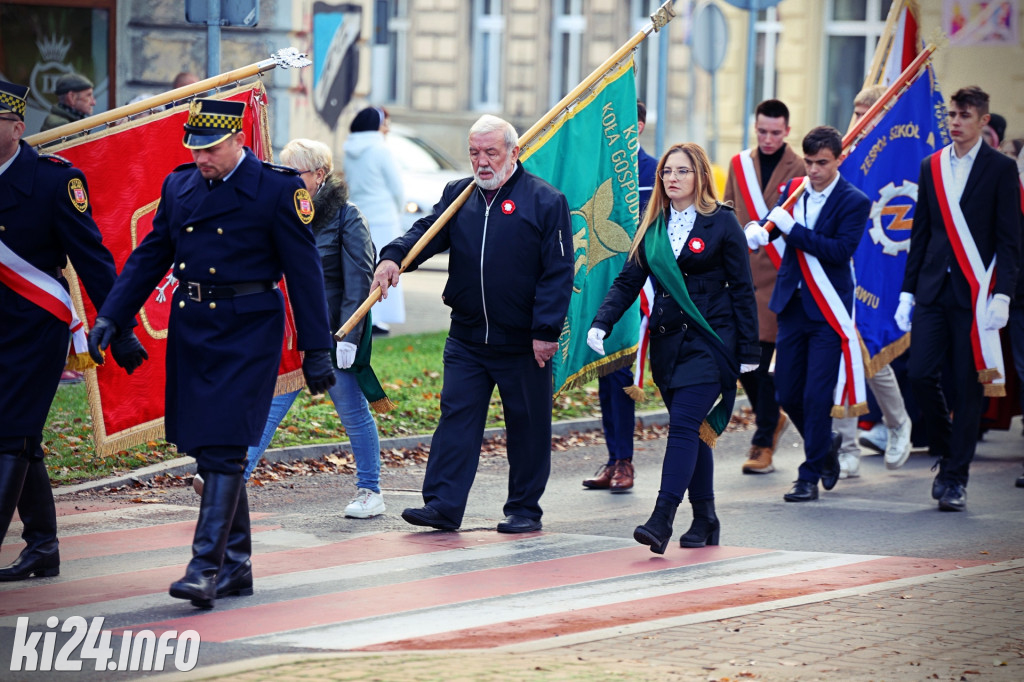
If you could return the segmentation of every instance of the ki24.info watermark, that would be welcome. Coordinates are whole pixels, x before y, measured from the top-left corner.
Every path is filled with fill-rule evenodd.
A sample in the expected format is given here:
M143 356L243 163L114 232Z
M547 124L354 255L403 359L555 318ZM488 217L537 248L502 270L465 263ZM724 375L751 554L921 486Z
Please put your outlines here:
M91 662L95 671L162 671L172 666L179 671L190 671L197 665L200 645L200 635L194 630L179 632L175 630L164 631L159 634L147 629L137 631L125 630L118 635L103 630L104 617L94 617L89 620L79 616L72 616L61 622L55 615L45 620L46 630L29 630L29 617L18 617L10 662L10 672L57 671L82 671L84 662ZM71 635L57 648L58 632ZM112 643L112 636L115 644L120 645L116 656Z

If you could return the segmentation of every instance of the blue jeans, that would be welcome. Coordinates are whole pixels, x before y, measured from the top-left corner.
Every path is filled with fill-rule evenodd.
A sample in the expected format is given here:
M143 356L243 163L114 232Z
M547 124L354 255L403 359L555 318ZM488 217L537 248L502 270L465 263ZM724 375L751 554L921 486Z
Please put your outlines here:
M359 387L355 375L335 368L336 383L328 392L335 406L339 418L349 437L357 469L357 487L379 493L380 449L377 427L368 404ZM259 445L249 447L244 478L248 479L272 440L278 426L285 416L299 393L296 391L273 397L267 421Z

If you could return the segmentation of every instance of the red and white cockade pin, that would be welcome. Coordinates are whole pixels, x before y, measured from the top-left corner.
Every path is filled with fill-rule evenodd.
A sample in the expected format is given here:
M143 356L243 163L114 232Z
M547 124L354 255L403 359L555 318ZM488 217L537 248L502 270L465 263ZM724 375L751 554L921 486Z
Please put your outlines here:
M693 238L689 243L689 248L692 252L696 253L700 253L705 249L705 244L702 239L698 238Z
M507 215L511 215L515 210L515 203L511 200L504 200L501 205L501 209L503 213Z

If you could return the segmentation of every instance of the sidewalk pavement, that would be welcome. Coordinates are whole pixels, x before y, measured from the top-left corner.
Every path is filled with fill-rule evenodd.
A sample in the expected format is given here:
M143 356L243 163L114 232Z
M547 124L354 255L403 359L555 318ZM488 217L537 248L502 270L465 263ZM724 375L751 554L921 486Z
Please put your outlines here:
M924 680L1017 681L1024 679L1024 605L1019 597L1024 583L1024 558L943 573L687 616L482 651L421 651L270 656L173 675L170 679L228 679L242 681L374 680L379 682L530 680L697 680L720 681L758 680L770 682L825 680L912 682Z

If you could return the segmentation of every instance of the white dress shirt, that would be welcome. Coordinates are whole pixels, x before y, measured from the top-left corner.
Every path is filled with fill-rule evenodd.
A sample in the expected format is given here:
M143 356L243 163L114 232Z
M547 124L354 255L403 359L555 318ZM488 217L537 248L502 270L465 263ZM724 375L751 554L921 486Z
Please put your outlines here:
M808 229L813 231L817 220L824 205L830 195L838 183L840 175L838 172L832 181L825 189L820 192L815 191L808 182L806 193L799 202L802 208L802 220L797 220Z
M953 179L953 186L949 188L952 194L949 198L954 202L959 202L975 160L983 142L980 135L974 146L962 157L958 157L955 151L955 145L950 145L950 156L951 168Z
M670 217L668 227L668 234L675 258L678 258L691 230L692 230L697 215L695 206L692 204L682 211L678 211L670 205Z

